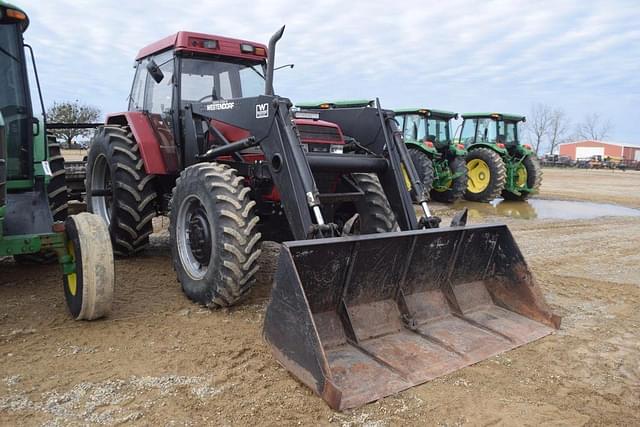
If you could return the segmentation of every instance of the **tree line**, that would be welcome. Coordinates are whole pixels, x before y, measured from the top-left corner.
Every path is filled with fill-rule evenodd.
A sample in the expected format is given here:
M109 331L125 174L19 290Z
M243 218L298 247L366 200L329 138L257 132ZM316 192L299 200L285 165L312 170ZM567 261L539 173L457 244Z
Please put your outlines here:
M613 129L612 122L596 113L586 114L581 121L574 123L562 108L555 108L543 103L532 104L524 128L525 137L538 155L545 153L554 153L559 144L576 140L604 140L609 137Z

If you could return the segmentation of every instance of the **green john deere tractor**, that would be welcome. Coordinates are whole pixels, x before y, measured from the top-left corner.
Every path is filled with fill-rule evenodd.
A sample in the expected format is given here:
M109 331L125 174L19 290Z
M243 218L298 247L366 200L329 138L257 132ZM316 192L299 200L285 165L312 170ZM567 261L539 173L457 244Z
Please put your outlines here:
M471 113L463 115L463 122L459 140L467 148L468 152L466 159L468 172L468 183L465 198L471 201L482 202L489 202L500 196L507 200L524 200L539 191L542 179L542 173L538 159L530 145L520 144L518 132L518 123L526 121L524 116L499 113Z
M25 52L29 51L34 71L35 65L32 49L24 43L23 34L29 23L26 12L0 0L0 257L13 256L18 263L32 262L45 263L58 261L62 267L65 298L71 313L75 319L96 319L108 313L112 304L114 285L113 255L106 226L99 217L86 213L67 217L67 188L65 182L64 160L55 139L46 135L43 104L38 83L42 118L34 117L29 87Z
M395 110L400 131L401 129L411 157L425 188L429 189L432 200L448 203L455 202L463 197L467 186L467 170L465 160L467 152L463 144L453 143L450 121L458 118L458 114L453 112L423 108L409 108Z

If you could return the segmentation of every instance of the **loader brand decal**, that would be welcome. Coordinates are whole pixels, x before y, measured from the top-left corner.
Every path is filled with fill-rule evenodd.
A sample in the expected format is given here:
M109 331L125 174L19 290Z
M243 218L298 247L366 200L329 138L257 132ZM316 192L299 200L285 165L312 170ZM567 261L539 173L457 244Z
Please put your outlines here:
M208 111L229 110L234 108L234 102L222 102L220 103L215 103L209 104L206 106L206 110Z
M269 117L269 105L268 103L264 103L262 104L256 104L256 119L265 118Z

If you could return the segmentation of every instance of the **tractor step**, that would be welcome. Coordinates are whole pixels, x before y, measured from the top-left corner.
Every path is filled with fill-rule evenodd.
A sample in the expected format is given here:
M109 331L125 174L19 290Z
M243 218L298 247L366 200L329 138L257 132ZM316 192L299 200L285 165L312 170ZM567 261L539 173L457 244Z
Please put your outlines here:
M435 229L285 243L280 256L272 297L265 316L264 335L278 361L322 397L336 410L353 408L422 383L548 335L559 327L560 318L550 312L507 226L492 225Z

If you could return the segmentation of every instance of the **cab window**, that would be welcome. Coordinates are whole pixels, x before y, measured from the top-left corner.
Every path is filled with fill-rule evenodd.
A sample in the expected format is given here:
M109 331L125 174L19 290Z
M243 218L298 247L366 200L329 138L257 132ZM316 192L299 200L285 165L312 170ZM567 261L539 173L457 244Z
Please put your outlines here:
M497 127L495 121L489 118L482 119L478 119L477 134L477 143L495 143L497 138L496 131Z

